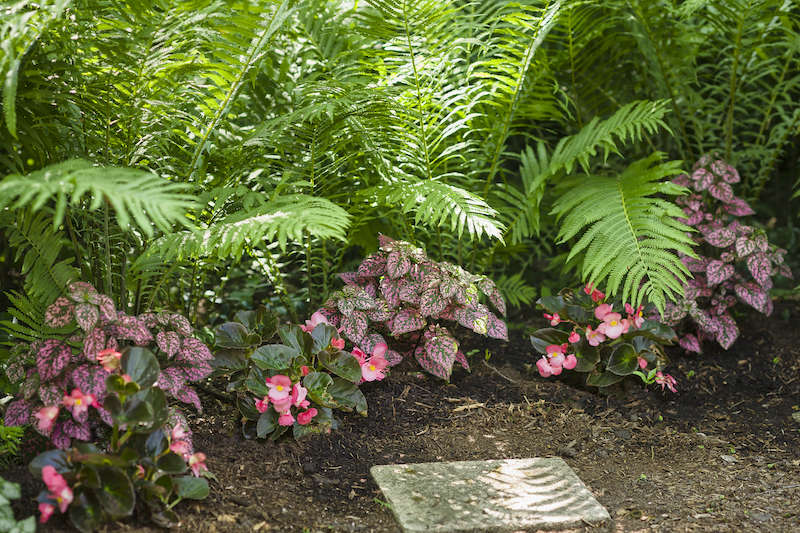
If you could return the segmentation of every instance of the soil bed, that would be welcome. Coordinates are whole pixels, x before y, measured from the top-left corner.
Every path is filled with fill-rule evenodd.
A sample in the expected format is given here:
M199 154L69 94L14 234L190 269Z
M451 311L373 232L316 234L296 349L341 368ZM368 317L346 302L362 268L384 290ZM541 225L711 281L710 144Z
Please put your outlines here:
M678 394L634 388L621 397L601 397L559 381L545 380L525 368L535 362L532 346L520 331L507 343L462 335L462 350L471 355L472 373L457 369L450 384L395 369L385 381L363 385L370 416L343 413L339 430L298 441L262 442L246 441L234 427L234 408L204 395L204 412L191 417L195 448L208 456L206 463L219 480L205 502L183 502L176 507L186 529L196 533L246 531L333 531L395 533L400 531L368 469L376 464L562 456L613 516L607 523L571 531L611 532L688 531L800 532L800 309L796 302L781 302L771 318L753 313L738 318L744 333L729 351L712 348L700 357L686 357L672 350L669 372L678 379ZM14 507L17 518L37 513L34 499L43 486L21 467L1 474L8 479L22 484L24 498ZM155 530L145 525L122 523L105 526L101 531ZM42 531L63 531L69 527L61 516L54 516Z

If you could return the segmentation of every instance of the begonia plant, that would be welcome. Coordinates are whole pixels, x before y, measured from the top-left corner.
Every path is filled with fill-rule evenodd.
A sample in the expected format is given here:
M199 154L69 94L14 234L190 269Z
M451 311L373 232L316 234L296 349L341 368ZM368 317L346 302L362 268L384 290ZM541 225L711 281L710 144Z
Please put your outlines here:
M777 275L793 277L784 259L786 251L769 243L765 231L742 223L739 219L756 213L745 200L734 195L733 186L741 180L736 169L716 156L704 155L694 166L691 176L683 174L672 180L677 184L692 189L692 194L675 199L683 208L686 218L683 222L697 230L692 236L698 258L681 255L682 261L694 275L684 286L684 297L666 306L663 320L679 332L679 345L688 351L702 352L702 343L716 341L727 350L739 336L739 329L730 310L739 303L747 304L765 315L772 314L773 305L769 292L773 285L772 278Z
M215 329L216 354L212 363L216 368L214 376L224 375L228 377L227 391L237 393L236 403L243 418L243 432L246 437L278 439L291 427L294 438L335 429L339 426L333 415L333 409L357 412L365 416L367 412L366 400L358 385L364 382L383 379L386 362L383 356L387 346L376 346L369 356L359 350L353 350L352 354L344 350L345 342L321 314L316 313L303 325L285 325L278 327L275 315L262 306L257 310L237 312L233 321L222 324Z
M95 440L103 430L101 421L110 426L113 420L103 407L89 412L86 397L102 404L107 393L105 386L106 378L119 368L120 350L127 345L151 348L161 367L159 386L168 396L201 409L199 397L186 383L207 377L213 371L208 362L212 355L208 347L192 335L193 331L187 319L178 313L163 311L131 316L117 310L109 297L98 293L94 287L80 281L71 285L67 296L59 298L46 309L45 323L51 330L46 338L20 342L13 349L7 372L10 380L20 383L18 398L7 406L6 423L21 426L32 424L39 433L48 437L56 447L64 449L70 446L71 438L87 441ZM65 390L71 398L65 409L53 410L62 403ZM4 326L14 331L14 323L4 322Z
M372 353L378 345L388 345L385 358L391 367L407 357L414 357L424 370L443 379L449 379L456 361L469 370L468 362L448 328L458 324L489 337L507 340L507 326L487 306L481 303L479 294L483 293L503 316L506 312L505 302L494 282L486 276L472 274L451 263L433 261L419 248L407 242L393 240L381 234L379 250L365 258L356 271L338 274L345 284L343 289L334 293L319 312L333 325L342 329L344 336L364 353Z
M548 311L543 316L550 321L550 327L537 330L530 336L533 346L542 356L536 363L537 371L544 377L561 374L564 369L586 374L586 384L597 387L605 392L628 376L638 376L646 383L669 384L670 390L675 391L673 380L660 372L669 363L662 346L671 345L675 334L671 328L657 321L644 319L644 306L635 307L617 302L608 302L604 293L589 285L580 290L564 289L556 296L542 297L536 302Z
M34 476L43 478L46 488L38 495L40 522L47 522L56 511L68 515L70 521L81 533L89 533L104 523L135 515L140 523L152 522L163 527L175 527L181 522L172 508L183 499L204 499L209 494L208 481L200 476L207 471L204 453L193 452L185 422L171 417L165 392L157 385L162 375L156 357L146 348L128 347L120 353L118 371L105 377L106 394L102 407L112 420L112 434L108 445L105 449L93 443L74 442L67 449L56 449L39 454L28 466ZM64 396L60 405L40 409L39 423L49 426L56 417L52 410L80 408L81 412L102 408L93 395L76 390Z

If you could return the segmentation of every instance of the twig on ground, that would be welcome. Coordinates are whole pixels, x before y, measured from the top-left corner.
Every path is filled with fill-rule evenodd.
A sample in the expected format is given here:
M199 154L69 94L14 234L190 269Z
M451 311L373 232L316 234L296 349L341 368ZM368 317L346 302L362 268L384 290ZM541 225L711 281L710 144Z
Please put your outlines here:
M503 378L512 383L516 384L516 381L508 377L503 374L496 368L489 364L484 360L483 363L489 368L495 372Z

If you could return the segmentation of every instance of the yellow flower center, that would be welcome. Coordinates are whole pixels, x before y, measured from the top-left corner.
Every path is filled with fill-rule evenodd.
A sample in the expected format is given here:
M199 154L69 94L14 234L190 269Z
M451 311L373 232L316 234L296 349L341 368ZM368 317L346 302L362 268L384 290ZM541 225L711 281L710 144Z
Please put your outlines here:
M285 389L281 386L279 385L275 387L277 388L276 389L279 391L281 391Z
M76 399L75 401L75 405L81 405L82 403L81 399Z
M613 327L617 325L619 323L615 320L613 320L608 324Z
M375 371L376 369L377 368L373 365L370 365L369 368L371 371Z

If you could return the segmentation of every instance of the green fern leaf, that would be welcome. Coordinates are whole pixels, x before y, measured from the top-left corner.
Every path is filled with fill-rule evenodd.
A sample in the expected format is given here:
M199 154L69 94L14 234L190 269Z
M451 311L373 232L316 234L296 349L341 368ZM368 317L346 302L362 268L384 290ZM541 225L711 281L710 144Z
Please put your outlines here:
M656 153L646 159L635 162L616 178L585 176L570 179L562 185L568 190L555 202L552 213L562 220L558 238L563 243L585 230L578 242L573 245L567 261L584 252L582 275L587 282L595 284L607 278L607 292L612 295L619 292L622 284L622 301L630 299L638 305L646 297L663 312L667 298L673 299L682 293L682 285L690 274L678 257L676 251L693 257L692 241L685 233L691 229L675 219L683 217L683 213L676 205L652 196L660 194L685 194L685 189L660 179L681 173L680 161L653 165L661 160L661 154Z
M526 284L521 274L516 274L512 276L503 275L496 280L496 285L508 304L519 309L523 306L528 306L533 304L537 295L537 289Z

